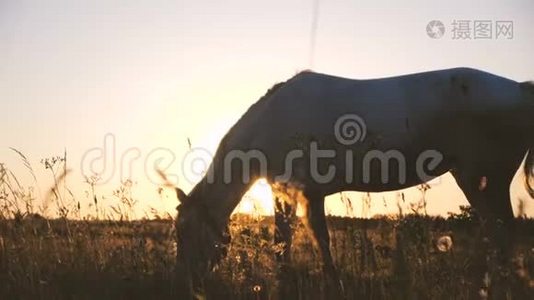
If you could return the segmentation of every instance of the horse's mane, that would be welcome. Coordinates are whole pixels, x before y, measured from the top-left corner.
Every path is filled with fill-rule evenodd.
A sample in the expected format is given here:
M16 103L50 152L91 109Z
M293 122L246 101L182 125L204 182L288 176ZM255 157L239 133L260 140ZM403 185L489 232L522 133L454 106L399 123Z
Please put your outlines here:
M252 112L256 110L269 100L271 95L272 95L288 82L286 81L284 82L279 82L275 84L257 101L248 108L248 109L240 118L229 130L222 139L220 145L221 145L225 144L230 136L234 133L236 129L238 124L248 115Z
M270 88L267 91L263 96L248 108L248 109L240 118L229 130L222 139L220 144L223 145L233 133L236 129L237 125L248 115L264 105L268 101L270 100L272 95L279 90L289 82L300 75L303 74L313 72L307 69L298 72L294 76L289 79L285 81L276 83Z
M240 118L228 131L221 140L219 145L213 158L212 167L216 166L218 167L222 166L224 156L226 152L228 142L237 130L238 126L244 119L252 114L260 108L264 106L271 98L274 93L278 91L290 81L297 76L303 72L301 72L296 75L288 80L283 82L279 82L270 87L264 95L259 98L255 103L251 105L248 109Z

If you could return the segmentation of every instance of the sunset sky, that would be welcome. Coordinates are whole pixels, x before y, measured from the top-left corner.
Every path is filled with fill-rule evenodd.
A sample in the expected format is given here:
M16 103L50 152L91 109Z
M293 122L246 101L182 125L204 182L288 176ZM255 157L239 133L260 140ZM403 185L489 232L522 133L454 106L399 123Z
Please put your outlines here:
M182 174L182 161L189 148L188 137L194 147L201 147L213 152L221 138L245 111L275 83L285 80L304 69L359 79L380 77L461 66L478 68L520 81L534 80L534 2L530 0L488 1L451 0L438 2L417 0L405 1L319 1L315 50L311 50L311 32L313 0L225 1L188 0L184 1L66 1L0 0L0 161L13 170L25 185L35 184L12 147L27 155L37 174L38 184L42 194L51 186L51 178L39 162L41 158L58 155L67 149L69 166L73 170L67 181L86 213L89 200L81 171L84 154L96 147L103 147L106 134L115 144L115 168L110 169L113 155L108 152L106 173L115 175L96 189L97 193L106 197L104 202L115 203L110 191L119 185L121 169L124 178L131 177L135 181L134 196L140 201L139 214L149 207L173 213L176 202L169 193L163 198L158 197L154 168L145 168L145 161L152 165L154 158L170 158L172 152L175 160L166 173L177 176L178 185L188 192L196 182ZM468 204L450 174L435 183L427 195L429 213L445 215L448 211L458 211L458 205ZM488 39L453 39L452 23L457 20L485 20L493 23L493 36ZM372 194L370 215L397 212L396 193ZM431 20L441 20L445 26L445 35L437 40L427 36L426 27ZM513 38L496 37L496 21L513 21ZM265 212L270 212L267 187L261 186L253 190L252 198L259 198ZM338 194L328 198L327 211L334 214L346 212ZM362 193L350 193L357 216L361 215ZM514 199L523 194L518 178L511 186ZM406 200L417 200L419 192L412 188L407 194ZM530 216L534 216L534 201L526 197ZM251 205L246 199L240 208L247 211ZM121 162L121 157L132 166L131 170ZM94 157L94 151L85 157ZM128 157L139 156L136 161Z

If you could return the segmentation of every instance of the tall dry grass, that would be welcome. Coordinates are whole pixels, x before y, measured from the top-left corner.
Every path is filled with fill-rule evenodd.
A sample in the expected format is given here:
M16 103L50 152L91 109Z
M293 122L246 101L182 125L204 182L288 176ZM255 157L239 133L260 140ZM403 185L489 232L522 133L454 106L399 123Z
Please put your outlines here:
M0 299L84 299L107 298L113 299L180 298L175 282L180 275L174 272L176 249L172 217L159 215L157 220L133 220L136 202L131 194L131 182L124 182L113 193L119 204L115 207L106 207L97 200L101 198L96 188L97 178L88 178L89 196L94 209L85 216L79 214L79 201L69 191L65 181L68 171L65 156L44 159L42 164L54 179L54 184L47 193L48 206L37 207L35 194L32 189L23 186L4 164L0 165ZM510 229L499 223L492 224L481 222L474 212L467 207L446 219L426 216L424 194L422 189L422 199L417 199L411 215L401 211L402 216L367 219L328 217L332 253L344 287L344 296L349 299L534 299L534 220L520 219ZM329 299L335 295L321 272L318 255L300 221L296 223L292 262L282 277L274 255L283 248L273 243L273 218L235 214L230 221L232 240L227 256L207 279L206 292L210 299ZM44 218L45 211L55 209L55 218ZM348 209L355 207L351 199L343 198ZM407 201L402 194L398 201Z

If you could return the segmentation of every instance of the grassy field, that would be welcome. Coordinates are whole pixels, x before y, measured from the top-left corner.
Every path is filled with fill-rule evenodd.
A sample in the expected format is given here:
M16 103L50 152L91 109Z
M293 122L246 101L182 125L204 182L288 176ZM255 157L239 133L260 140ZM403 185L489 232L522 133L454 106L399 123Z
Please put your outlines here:
M332 252L343 283L345 296L350 299L468 299L474 298L505 299L534 299L534 220L519 220L513 231L496 230L472 220L467 212L447 219L409 216L397 220L387 219L371 219L329 218ZM171 220L147 221L72 221L65 219L47 220L36 215L0 221L0 299L89 299L102 298L125 299L178 299L180 295L173 283L179 275L174 272L176 246L174 242L173 224ZM331 292L320 270L319 258L302 224L297 224L292 266L281 281L277 280L278 269L274 258L279 246L273 244L273 221L271 217L255 218L245 215L234 215L231 221L232 243L227 257L207 280L206 291L208 298L257 299L291 298L296 299L326 299Z
M92 213L81 216L80 204L66 185L66 155L41 160L42 164L54 180L54 184L47 192L44 201L38 205L32 188L24 187L10 170L0 163L0 299L181 299L176 287L181 275L175 272L176 245L172 216L151 216L157 220L131 221L136 201L132 194L130 181L123 182L113 193L118 205L107 207L103 206L95 189L98 178L86 178ZM516 219L515 226L506 228L501 224L481 223L468 207L446 219L426 217L424 200L411 216L398 211L404 217L365 219L328 217L332 252L343 287L342 292L347 299L534 299L534 219ZM319 255L301 221L295 224L295 234L291 265L281 273L274 256L282 247L273 243L273 218L235 214L229 223L232 239L227 256L206 280L207 299L332 299L337 292L321 272ZM24 155L13 148L32 175L33 168ZM55 209L55 219L46 219L40 216Z

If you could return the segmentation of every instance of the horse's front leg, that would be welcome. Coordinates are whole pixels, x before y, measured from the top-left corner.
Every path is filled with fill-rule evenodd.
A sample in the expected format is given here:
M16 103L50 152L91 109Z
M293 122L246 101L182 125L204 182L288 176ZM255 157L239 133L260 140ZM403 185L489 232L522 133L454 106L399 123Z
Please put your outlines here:
M276 258L278 265L277 277L278 283L278 299L294 298L298 294L295 274L290 264L291 258L290 252L292 243L293 225L296 218L296 204L275 196L274 200L275 206L275 222L274 243L277 248L275 252Z
M323 271L331 283L333 283L337 293L343 293L343 286L340 280L334 265L330 250L330 239L325 216L324 205L324 196L313 193L306 193L307 202L306 213L306 223L313 236L319 249L322 260Z
M296 218L296 205L286 200L284 200L278 197L274 197L275 211L275 223L274 242L277 248L276 255L277 262L280 264L282 270L286 269L290 261L290 251L292 243L293 228L293 224Z

